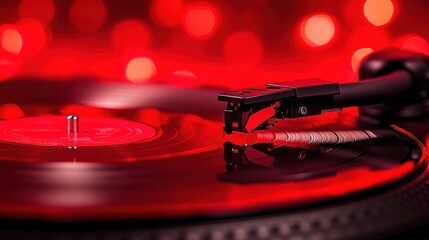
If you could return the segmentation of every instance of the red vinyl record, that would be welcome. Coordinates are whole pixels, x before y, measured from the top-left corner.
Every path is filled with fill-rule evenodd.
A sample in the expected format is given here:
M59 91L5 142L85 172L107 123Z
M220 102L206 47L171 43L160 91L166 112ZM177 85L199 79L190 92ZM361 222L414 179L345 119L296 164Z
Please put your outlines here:
M167 95L178 99L190 92L155 87L146 91L157 92L158 99L144 99L138 108L134 96L129 107L100 106L96 100L80 97L78 102L55 104L17 104L24 114L0 122L0 191L9 193L0 197L0 216L10 218L36 219L70 221L136 219L140 220L187 219L198 217L218 218L228 216L239 216L281 209L290 209L337 200L393 184L410 176L423 168L426 162L426 153L421 144L412 135L397 127L368 126L360 124L355 117L336 113L302 119L282 121L273 128L248 134L223 135L220 106L212 100L200 114L195 113L192 104L197 100L193 97L183 98L182 104L167 106L158 98ZM208 100L214 91L210 90L193 90ZM104 94L108 93L105 88L93 90ZM129 104L129 97L124 97L120 103ZM74 115L75 120L66 118Z

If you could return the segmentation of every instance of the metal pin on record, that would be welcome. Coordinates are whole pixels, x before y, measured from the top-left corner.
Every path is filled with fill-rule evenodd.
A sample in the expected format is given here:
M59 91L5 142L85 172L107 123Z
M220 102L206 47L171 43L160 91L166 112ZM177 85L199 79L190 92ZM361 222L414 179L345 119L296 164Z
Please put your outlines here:
M71 115L67 116L67 130L68 134L74 133L74 137L78 137L76 135L79 131L79 120L78 116L74 115Z

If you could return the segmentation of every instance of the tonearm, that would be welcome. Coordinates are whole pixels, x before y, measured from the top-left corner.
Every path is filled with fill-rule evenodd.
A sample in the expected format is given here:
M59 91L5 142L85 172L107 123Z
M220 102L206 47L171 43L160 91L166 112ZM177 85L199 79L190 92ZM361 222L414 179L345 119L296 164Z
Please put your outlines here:
M377 104L369 111L372 117L388 121L395 118L409 118L422 117L429 113L427 107L429 91L429 57L423 54L394 49L388 49L370 54L362 63L359 70L359 82L341 84L317 79L308 79L273 83L269 83L264 86L224 92L218 95L218 100L228 102L224 114L224 131L228 134L234 131L247 132L260 129L265 129L276 124L277 119L297 118L322 114L323 112L339 110L344 107L370 105Z

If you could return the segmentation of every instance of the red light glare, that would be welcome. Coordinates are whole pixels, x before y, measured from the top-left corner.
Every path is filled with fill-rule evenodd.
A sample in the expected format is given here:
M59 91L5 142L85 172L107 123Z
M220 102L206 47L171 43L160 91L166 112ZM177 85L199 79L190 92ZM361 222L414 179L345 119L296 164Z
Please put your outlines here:
M182 16L184 9L184 5L182 0L153 0L150 10L150 14L153 20L157 23L162 26L169 27L174 27L180 24Z
M156 67L152 60L148 58L143 57L141 58L135 58L131 60L128 64L126 68L126 78L130 81L136 83L140 83L148 80L152 78L156 75Z
M189 5L185 13L184 22L184 27L187 33L192 37L196 39L206 39L210 37L215 32L215 28L217 23L217 17L215 9L212 6L205 2L197 2Z
M418 35L407 35L409 36L402 37L399 42L401 43L399 44L402 49L420 53L428 54L429 56L429 46L427 40L422 37Z
M148 46L150 42L150 35L148 30L146 26L141 22L137 20L127 20L123 21L116 25L112 32L111 38L116 49L122 51L128 52L130 51L132 52L140 50L145 50Z
M44 27L39 21L30 19L20 20L17 24L17 28L21 35L23 43L21 53L24 56L33 56L37 54L45 47L47 40L46 32Z
M374 51L373 49L369 48L362 48L355 51L352 56L351 63L352 68L354 72L356 72L358 67L363 59L369 54Z
M107 13L106 7L102 0L75 0L70 10L70 18L72 22L77 28L83 32L91 32L96 30L100 28L106 19Z
M333 20L330 16L323 14L319 14L310 17L303 21L300 28L300 34L303 39L309 46L313 47L317 47L322 46L327 44L331 41L334 36L335 32L335 25Z
M52 19L55 13L55 5L53 0L21 0L19 7L20 18L31 18L36 19L43 23L44 24L48 24Z
M394 12L395 11L394 6L391 0L366 0L363 11L366 18L370 23L376 26L381 26L385 25L390 22L393 16Z
M226 62L232 65L236 66L240 66L244 65L251 66L259 63L262 57L264 52L264 48L262 43L260 39L253 32L247 31L240 31L232 34L228 37L224 45L223 49Z
M19 54L22 48L22 38L20 34L16 28L14 26L10 25L5 25L0 27L1 41L1 46L6 52L14 54Z

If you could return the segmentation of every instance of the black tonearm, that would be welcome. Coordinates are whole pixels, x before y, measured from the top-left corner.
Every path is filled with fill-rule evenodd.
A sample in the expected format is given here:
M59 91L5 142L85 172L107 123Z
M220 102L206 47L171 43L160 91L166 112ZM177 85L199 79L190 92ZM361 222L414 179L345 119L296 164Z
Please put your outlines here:
M327 111L334 111L345 107L377 104L377 112L375 117L382 119L390 119L394 117L421 117L428 113L425 103L427 102L429 89L429 57L422 54L392 49L372 53L361 65L359 71L360 82L340 84L317 79L309 79L266 84L265 86L224 92L218 95L218 101L228 102L224 114L224 131L231 134L233 131L248 132L259 129L265 129L275 124L278 119L294 118L317 115ZM411 114L408 108L413 109Z

